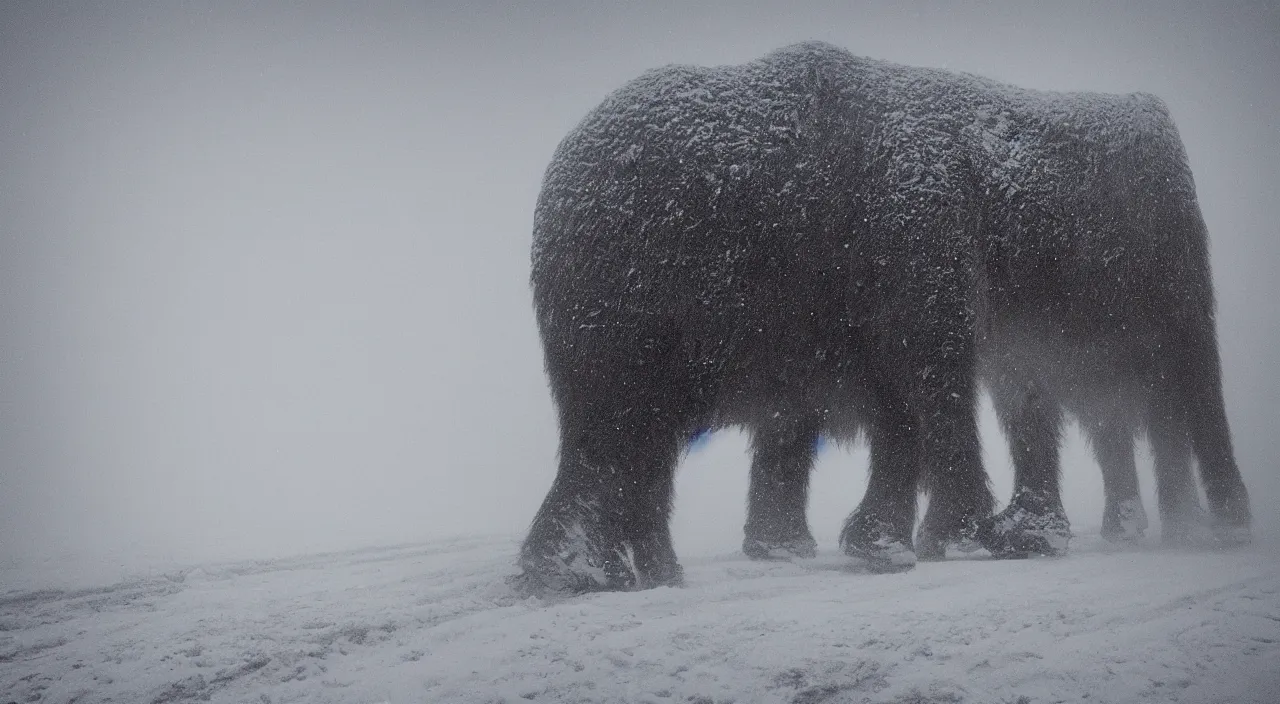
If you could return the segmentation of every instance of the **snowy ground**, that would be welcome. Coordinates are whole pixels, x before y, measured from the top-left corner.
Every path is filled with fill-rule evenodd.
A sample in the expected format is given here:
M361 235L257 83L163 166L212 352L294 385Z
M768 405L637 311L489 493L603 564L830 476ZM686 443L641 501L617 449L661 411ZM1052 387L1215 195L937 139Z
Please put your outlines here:
M688 587L619 594L600 594L549 602L517 597L505 584L517 546L508 538L479 538L289 559L199 567L93 589L9 592L0 595L0 702L503 702L993 702L1280 702L1280 560L1271 545L1226 553L1107 549L1094 537L1084 536L1068 558L1005 562L959 558L896 575L863 575L832 553L805 564L754 563L735 555L686 560Z

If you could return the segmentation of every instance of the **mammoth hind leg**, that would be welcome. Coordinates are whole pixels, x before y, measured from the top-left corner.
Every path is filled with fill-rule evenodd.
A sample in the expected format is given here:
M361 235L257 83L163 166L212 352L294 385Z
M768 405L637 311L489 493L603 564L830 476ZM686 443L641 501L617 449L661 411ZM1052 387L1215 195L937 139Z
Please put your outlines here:
M1063 418L1061 404L1034 389L1018 394L994 393L992 401L1007 436L1015 469L1013 496L1005 509L983 523L979 531L979 540L995 557L1014 558L1035 555L1057 555L1065 553L1071 536L1070 526L1061 502L1059 451Z
M1192 464L1192 448L1185 417L1173 404L1159 401L1153 405L1151 416L1148 421L1148 433L1152 448L1161 526L1161 539L1166 546L1183 547L1213 544L1213 537L1209 529L1208 517L1201 503Z
M1101 468L1104 487L1105 504L1101 532L1101 536L1109 542L1133 542L1142 538L1149 523L1139 492L1139 484L1134 455L1134 435L1130 426L1116 419L1104 419L1088 425L1086 429L1096 460Z
M1184 355L1181 413L1171 412L1170 417L1184 417L1192 450L1199 464L1200 476L1208 501L1214 539L1219 545L1228 546L1248 543L1251 539L1249 498L1234 456L1221 386L1220 364L1216 343L1210 333L1188 335L1188 349Z
M753 455L743 549L745 554L752 559L812 558L816 553L816 543L810 531L806 517L809 483L819 432L819 421L815 418L792 419L779 416L754 424L751 428Z

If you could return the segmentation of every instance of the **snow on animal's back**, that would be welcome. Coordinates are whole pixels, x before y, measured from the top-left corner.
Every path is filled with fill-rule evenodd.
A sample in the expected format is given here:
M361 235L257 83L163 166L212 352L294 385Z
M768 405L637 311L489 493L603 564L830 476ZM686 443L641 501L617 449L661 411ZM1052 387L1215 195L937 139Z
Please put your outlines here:
M539 211L545 215L567 208L599 216L603 206L622 219L648 207L673 218L686 217L691 195L724 200L727 189L767 185L800 199L808 188L832 182L832 171L849 159L897 186L892 197L910 199L914 190L946 189L961 179L977 180L976 186L999 193L1062 189L1085 180L1080 168L1096 170L1145 139L1183 151L1164 102L1150 94L1059 93L1022 88L974 75L868 59L822 42L807 42L786 47L744 64L709 67L674 65L649 70L613 92L564 138L547 170ZM656 179L664 184L669 203L637 203L630 199L639 182L651 190ZM535 229L535 262L543 239L568 235L561 228Z
M710 310L725 312L777 304L758 282L778 261L797 261L776 297L833 296L829 280L857 281L875 274L866 267L913 233L931 232L932 246L964 259L976 251L1032 253L1040 262L1005 262L1032 271L1045 262L1071 262L1065 281L1088 280L1115 289L1099 294L1098 301L1123 301L1134 290L1153 291L1183 280L1200 281L1195 257L1177 257L1196 246L1194 186L1179 137L1164 103L1150 94L1059 93L1016 87L980 76L864 58L825 43L810 42L782 48L748 63L715 67L669 66L650 70L614 91L562 140L547 170L535 214L532 252L534 295L549 322L554 298L567 330L594 329L637 311L693 319ZM959 220L984 218L983 233L999 246L977 248L970 233L944 239ZM1120 255L1147 263L1131 281L1098 276ZM1141 222L1154 216L1179 218L1191 228Z

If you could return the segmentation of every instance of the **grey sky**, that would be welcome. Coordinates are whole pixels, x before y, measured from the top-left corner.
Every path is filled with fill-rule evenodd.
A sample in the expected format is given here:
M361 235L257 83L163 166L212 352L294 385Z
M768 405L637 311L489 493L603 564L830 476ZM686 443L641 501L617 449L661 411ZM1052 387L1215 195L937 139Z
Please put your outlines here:
M558 140L607 93L646 68L667 63L737 63L793 41L815 37L876 58L969 71L1032 88L1155 92L1169 104L1186 143L1211 236L1230 419L1261 534L1280 533L1277 409L1280 405L1280 237L1280 38L1280 9L1264 3L1126 4L884 3L719 4L655 3L207 3L131 2L84 5L4 3L0 12L0 567L49 558L130 566L341 548L476 532L519 534L531 518L554 473L555 431L526 287L531 216L542 172ZM743 441L729 433L689 459L680 476L675 538L681 551L733 551L740 537L747 472ZM857 503L865 480L865 453L827 452L819 462L813 509L814 533L830 549L841 517ZM1079 526L1097 526L1102 491L1097 469L1077 438L1067 449L1068 509ZM985 444L1001 496L1007 485L1007 457L987 415Z

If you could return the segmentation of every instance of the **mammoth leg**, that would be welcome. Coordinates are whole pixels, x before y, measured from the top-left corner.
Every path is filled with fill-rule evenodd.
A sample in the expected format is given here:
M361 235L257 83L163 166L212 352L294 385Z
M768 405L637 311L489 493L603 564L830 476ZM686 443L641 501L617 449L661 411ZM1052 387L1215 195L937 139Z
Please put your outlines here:
M1214 540L1207 530L1208 525L1207 516L1201 504L1191 461L1192 450L1185 417L1174 405L1159 399L1153 406L1148 423L1148 432L1154 458L1157 495L1162 528L1161 535L1163 544L1177 547L1210 544Z
M521 550L522 580L535 590L580 591L638 589L682 583L682 572L673 549L669 527L675 469L686 437L699 422L698 410L672 359L671 345L663 346L661 330L644 330L633 345L629 339L578 337L569 355L556 345L558 337L543 335L548 344L548 370L559 412L560 430L559 466L555 480L536 517ZM615 328L634 332L642 329L638 322Z
M921 470L921 442L918 419L902 404L884 404L874 413L868 428L870 451L870 476L867 490L858 508L846 519L840 537L841 548L848 555L866 560L874 571L889 572L910 569L916 562L911 539L911 530L915 521L917 487Z
M1130 542L1138 540L1143 536L1148 524L1148 520L1139 492L1139 484L1134 455L1134 433L1128 425L1113 419L1095 421L1087 430L1095 457L1101 468L1104 486L1105 504L1101 533L1104 539L1113 542Z
M902 244L887 251L869 288L887 303L876 315L875 361L866 374L879 384L870 434L872 461L871 482L860 506L846 522L841 541L846 553L868 555L875 561L896 565L922 559L941 559L949 542L976 538L980 521L990 517L995 503L982 462L977 420L977 323L987 292L983 286L977 243L986 224L972 205L977 194L960 191L918 195L913 205L928 216L906 220L902 231L885 238L873 230L872 241L893 241ZM929 511L921 527L919 544L911 548L918 489L924 488L930 498Z
M917 536L917 553L923 560L940 560L945 558L947 544L968 543L980 538L979 526L991 517L995 504L981 456L981 446L976 417L977 398L976 375L971 340L936 359L929 367L928 383L918 390L920 408L921 473L919 486L929 495L929 506ZM949 341L934 348L944 349L956 341Z
M785 559L793 557L810 558L816 555L816 543L808 527L806 514L809 483L819 428L817 419L794 420L771 418L752 427L752 446L753 454L743 550L751 559Z
M1033 555L1058 555L1066 551L1071 535L1069 524L1061 503L1059 454L1063 413L1060 403L1033 387L1017 393L993 393L993 403L1009 443L1015 472L1013 493L1007 507L982 525L980 541L995 557L1017 558Z
M977 426L973 374L969 373L950 386L941 399L942 410L922 415L921 431L924 486L929 496L929 509L919 529L918 554L925 560L944 560L946 545L983 539L979 527L990 519L995 503L981 458L981 449Z
M979 522L989 517L995 504L981 459L981 449L976 421L975 376L971 343L955 335L941 341L923 335L918 348L946 352L908 365L924 372L891 373L887 378L912 379L912 387L901 395L883 394L874 412L869 435L871 450L871 478L861 505L846 522L840 539L846 553L868 559L876 569L909 568L918 556L924 559L942 559L947 543L977 537ZM930 494L930 508L913 551L911 537L916 511L917 492L922 485Z
M1199 463L1200 475L1208 501L1214 535L1219 544L1227 546L1250 542L1251 521L1248 494L1235 461L1222 392L1219 355L1211 326L1208 331L1188 335L1183 367L1184 408L1191 446Z
M538 512L520 555L525 578L533 586L556 591L581 592L585 591L637 589L682 583L682 573L673 549L668 525L679 445L675 433L653 427L621 432L603 423L586 427L571 427L563 429L557 478Z

